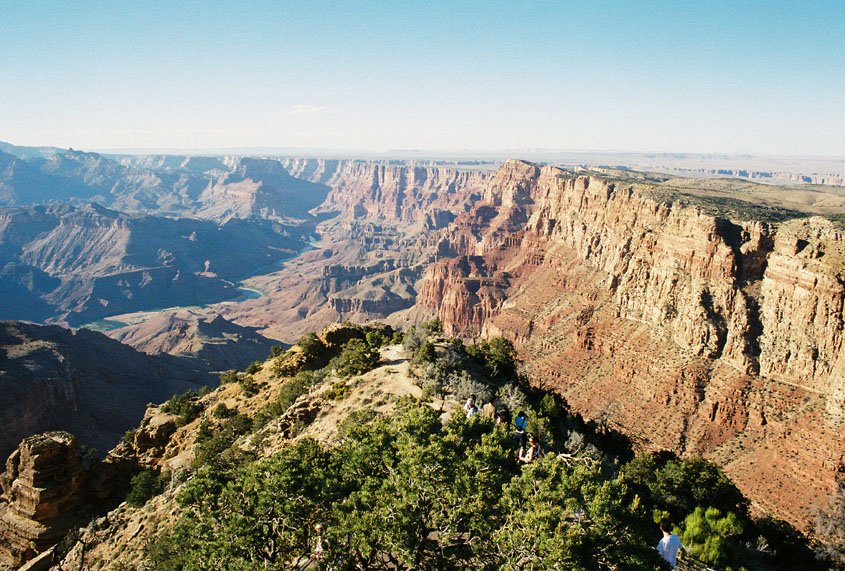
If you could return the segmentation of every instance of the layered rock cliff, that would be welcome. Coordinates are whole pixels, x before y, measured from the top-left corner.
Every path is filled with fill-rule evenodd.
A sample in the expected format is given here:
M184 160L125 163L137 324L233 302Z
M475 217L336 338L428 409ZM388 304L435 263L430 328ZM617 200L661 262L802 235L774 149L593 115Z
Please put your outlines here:
M478 203L452 225L444 236L457 257L434 264L420 283L418 305L439 316L450 333L503 334L517 340L536 383L557 388L580 413L622 429L648 448L703 454L721 462L759 508L806 527L814 508L825 506L843 459L842 346L845 273L842 231L821 217L779 221L784 213L774 211L767 221L749 205L747 219L726 219L720 201L658 192L660 180L620 180L596 173L580 174L513 161L501 168Z
M384 222L421 225L430 229L444 228L457 213L465 210L473 194L480 192L488 176L486 172L445 167L424 167L409 165L391 165L360 161L343 161L316 159L289 159L282 162L292 175L329 186L331 190L322 206L323 210L335 210L352 215L356 218L368 218Z
M80 518L73 512L84 499L83 483L84 471L75 440L71 434L63 432L51 432L26 438L5 463L5 471L0 478L2 493L0 497L0 568L15 568L56 543Z

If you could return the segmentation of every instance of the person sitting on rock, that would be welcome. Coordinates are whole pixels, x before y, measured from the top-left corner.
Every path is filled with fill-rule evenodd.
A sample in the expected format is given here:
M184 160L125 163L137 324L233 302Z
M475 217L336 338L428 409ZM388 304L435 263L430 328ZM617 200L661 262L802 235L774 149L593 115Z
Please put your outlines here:
M469 408L467 411L466 416L467 419L470 419L479 413L477 406L473 403Z
M532 434L528 438L527 446L519 449L518 460L522 463L527 464L532 462L540 456L540 447L539 442L536 436Z
M472 408L476 407L476 406L475 402L476 398L474 394L469 396L469 397L463 406L463 409L465 413L469 413Z

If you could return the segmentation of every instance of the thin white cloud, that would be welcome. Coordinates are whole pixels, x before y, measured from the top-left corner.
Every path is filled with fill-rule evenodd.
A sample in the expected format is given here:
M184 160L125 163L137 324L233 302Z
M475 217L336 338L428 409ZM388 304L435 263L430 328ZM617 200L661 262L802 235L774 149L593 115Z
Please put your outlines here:
M298 116L317 115L330 113L335 111L335 109L327 106L308 104L299 104L292 107L288 113L290 115Z

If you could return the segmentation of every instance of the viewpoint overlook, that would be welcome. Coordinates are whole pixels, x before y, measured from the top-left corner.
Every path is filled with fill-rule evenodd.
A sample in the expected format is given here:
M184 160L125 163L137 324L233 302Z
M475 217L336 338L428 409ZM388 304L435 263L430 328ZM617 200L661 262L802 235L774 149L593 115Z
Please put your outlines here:
M259 156L105 155L68 149L3 146L0 150L0 319L0 451L6 459L0 504L0 563L12 568L42 553L61 568L143 568L205 568L214 549L234 568L248 560L288 569L314 541L313 524L329 521L325 544L355 555L347 568L528 568L512 509L535 514L544 500L526 493L528 471L555 491L575 485L580 504L553 516L573 527L537 553L536 569L559 557L574 557L571 568L649 568L653 552L640 552L637 519L666 511L690 534L698 506L736 516L730 555L692 551L697 560L732 568L764 569L787 550L821 568L841 554L845 471L845 195L840 172L804 178L675 167L651 171L524 161L378 160ZM454 469L456 478L481 478L460 454L496 464L495 479L480 484L478 501L496 502L488 530L470 516L431 520L416 544L377 514L398 506L370 504L371 480L324 481L351 494L347 499L299 490L284 462L307 463L316 482L335 468L356 472L351 442L368 451L387 438L399 447L367 460L390 486L394 461L410 471L420 459L409 450L430 445L444 453L425 469ZM220 547L242 531L214 528L236 491L260 503L266 490L252 480L263 470L290 488L290 500L259 531L262 553L243 543ZM495 400L506 426L524 408L546 457L524 468L512 463L508 430L491 423L466 424L461 407L470 395ZM661 498L654 491L660 476L676 469L710 475L726 490L720 497ZM602 482L615 502L598 508L587 481ZM601 551L602 537L618 532L625 554ZM626 521L624 529L603 528L603 516ZM186 545L183 561L162 537ZM385 528L379 538L361 531L377 523ZM290 509L321 514L292 521ZM214 488L213 500L197 496L202 485ZM272 526L301 526L290 537ZM581 547L559 551L579 533ZM769 549L747 547L758 539L769 542ZM492 541L496 550L480 549L474 542Z

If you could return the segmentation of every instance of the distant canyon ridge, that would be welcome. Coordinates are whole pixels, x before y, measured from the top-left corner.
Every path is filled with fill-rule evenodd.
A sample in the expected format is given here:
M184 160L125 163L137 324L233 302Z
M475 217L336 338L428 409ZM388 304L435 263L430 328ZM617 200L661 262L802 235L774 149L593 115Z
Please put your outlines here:
M845 229L845 188L813 184L760 184L744 178L692 178L603 167L566 168L512 160L496 166L272 157L103 156L86 152L6 147L0 159L0 317L73 326L144 310L192 306L153 314L106 332L141 351L181 355L199 351L190 341L215 323L216 367L223 366L242 335L272 343L292 341L331 322L381 320L403 327L436 317L453 336L504 336L515 341L533 383L559 391L577 413L625 433L642 449L702 455L720 464L752 501L757 513L776 515L807 531L817 510L827 510L845 462ZM260 292L260 297L239 300L239 287Z

